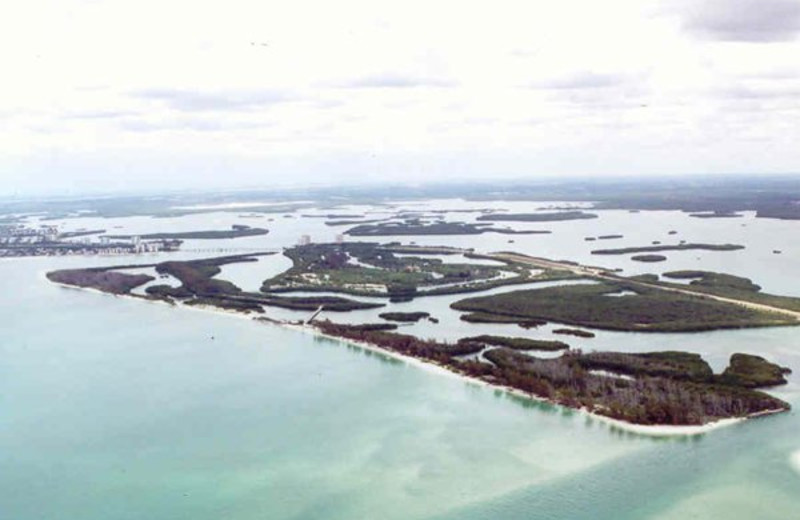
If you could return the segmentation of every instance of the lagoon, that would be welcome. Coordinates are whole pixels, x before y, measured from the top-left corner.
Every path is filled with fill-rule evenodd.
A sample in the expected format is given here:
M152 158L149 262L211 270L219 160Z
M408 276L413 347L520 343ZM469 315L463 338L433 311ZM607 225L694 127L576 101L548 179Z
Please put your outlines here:
M43 273L57 268L152 261L161 257L31 258L0 261L4 292L0 297L0 510L9 519L218 519L489 518L710 519L793 518L800 509L800 471L797 467L800 425L797 412L748 421L698 437L667 439L636 436L562 408L536 403L353 346L226 314L180 308L59 287L44 280ZM782 244L783 254L761 261L774 248L766 231L795 229L798 224L757 219L694 219L677 212L601 212L599 220L552 224L553 235L516 236L514 248L532 254L626 268L626 274L644 268L622 258L591 257L583 236L620 232L619 247L647 244L641 219L690 235L693 242L736 226L716 241L746 244L742 252L702 253L702 259L675 253L656 269L671 270L698 263L711 270L723 263L732 273L750 276L774 292L800 295L796 246ZM719 369L733 351L751 351L796 369L788 384L774 393L800 407L800 335L795 327L687 334L637 334L600 331L595 339L569 338L569 342L586 348L640 351L673 348L700 352ZM292 243L303 232L320 238L335 233L317 219L276 219L268 236L215 242L215 246L275 248ZM137 229L210 229L238 221L235 215L218 213L169 219L97 219L103 226L135 224ZM411 326L441 337L474 334L451 316L437 326L424 322ZM390 310L425 310L445 319L448 297L422 299ZM465 237L419 237L418 243L458 245ZM508 248L505 237L487 236L486 251ZM503 325L474 326L484 333L509 332ZM244 268L234 275L253 284L259 279ZM255 263L280 266L279 255ZM186 250L173 258L208 256ZM436 207L478 207L462 201ZM93 227L84 219L71 219L74 226ZM545 338L551 326L530 333Z

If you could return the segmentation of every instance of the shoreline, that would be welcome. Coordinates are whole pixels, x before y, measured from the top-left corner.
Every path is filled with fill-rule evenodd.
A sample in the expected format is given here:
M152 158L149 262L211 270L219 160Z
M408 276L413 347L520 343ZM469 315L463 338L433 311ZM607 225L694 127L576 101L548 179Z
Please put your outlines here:
M537 402L547 404L577 413L585 417L597 420L613 429L615 428L633 434L656 438L661 437L685 437L702 435L721 428L741 423L746 420L778 413L783 410L769 410L746 416L721 419L700 425L645 425L632 423L591 412L584 408L571 408L542 397L511 387L493 384L478 378L456 372L445 366L403 354L366 342L326 334L311 325L282 322L270 318L266 314L255 316L235 310L228 310L209 305L187 305L180 303L170 303L160 300L154 300L131 294L112 294L93 288L74 286L44 279L48 282L63 288L94 293L114 297L165 305L171 308L178 308L229 316L253 322L262 317L267 319L258 322L345 343L402 361L409 365L441 375L457 378L463 382Z
M458 379L464 382L489 389L502 391L507 394L537 402L547 404L576 413L603 423L612 428L616 428L634 434L651 437L675 437L698 436L721 428L738 424L752 418L769 415L781 412L781 410L766 411L744 417L736 417L721 419L701 425L646 425L631 423L591 412L584 408L571 408L548 399L537 396L512 387L493 384L480 379L456 372L443 365L426 361L383 348L374 344L326 334L311 326L305 325L283 324L274 324L318 337L335 340L346 343L400 360L419 368Z

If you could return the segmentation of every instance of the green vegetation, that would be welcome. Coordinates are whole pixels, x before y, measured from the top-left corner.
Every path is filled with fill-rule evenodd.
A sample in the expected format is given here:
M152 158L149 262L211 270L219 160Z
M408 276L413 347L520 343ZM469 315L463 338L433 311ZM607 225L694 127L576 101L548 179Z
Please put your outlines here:
M189 305L205 305L245 312L263 312L262 306L271 306L304 311L315 311L321 308L326 311L342 312L383 307L380 303L365 302L339 297L322 296L316 297L287 297L246 292L230 282L213 278L221 272L220 266L232 263L257 261L256 257L271 253L248 254L187 261L170 261L152 265L116 266L104 268L57 271L48 274L48 278L56 282L83 287L90 287L116 294L128 294L131 289L155 279L146 275L131 275L113 271L120 269L142 267L154 267L159 274L173 276L181 282L181 286L157 285L146 288L147 297L172 302L177 300Z
M530 350L553 351L564 350L569 349L569 345L563 342L559 341L540 340L517 337L509 337L489 335L481 335L479 336L469 337L460 339L458 343L475 343L487 345L506 347L516 350Z
M223 308L246 309L254 310L264 305L285 308L295 310L314 311L321 307L325 310L343 312L382 307L380 303L362 302L340 297L286 297L256 293L246 293L228 281L213 279L220 271L219 266L227 263L257 260L248 256L237 256L185 262L165 262L156 266L157 272L170 274L182 282L181 287L175 288L160 286L148 288L148 293L158 296L164 296L182 299L196 297L202 299L202 303L219 306Z
M620 234L611 234L607 235L601 235L596 237L592 236L586 237L584 239L585 241L606 240L611 240L624 238L624 235Z
M591 332L579 329L569 328L559 328L552 331L553 334L568 335L584 338L594 338L595 334Z
M393 253L419 255L453 255L464 254L465 256L469 256L473 250L471 249L467 250L446 246L425 246L403 245L398 242L394 242L381 246L382 248Z
M472 312L464 314L460 315L460 320L472 323L509 323L518 324L524 328L535 328L547 323L547 320L531 319L520 321L520 318L511 316L506 316L482 312Z
M365 220L367 219L350 220L344 219L346 220L336 220L326 221L325 225L333 227L341 226L362 225L376 223L385 221L385 219L373 219Z
M785 402L758 391L734 385L717 383L704 361L692 354L671 352L648 354L646 359L619 353L601 353L589 359L582 353L568 353L556 359L539 359L507 349L496 349L483 354L496 366L490 373L495 377L513 386L571 407L585 407L591 411L614 418L638 424L701 424L728 417L744 417L760 413L789 410L790 406ZM591 373L598 366L608 367L610 363L600 362L601 355L619 362L612 364L617 370L637 374L633 381Z
M98 217L115 217L136 215L173 216L218 211L239 213L244 210L239 207L209 209L210 204L272 201L265 205L248 207L246 211L266 214L283 213L313 206L320 208L334 208L346 204L372 203L389 200L412 199L462 198L472 200L498 200L543 201L562 200L592 202L595 209L652 210L678 210L690 212L720 211L724 212L755 211L758 218L800 219L800 183L797 176L760 176L724 176L713 178L665 178L621 180L617 182L594 182L566 180L545 183L534 181L505 185L497 183L463 183L445 186L432 185L422 186L385 185L346 193L339 188L309 188L302 191L259 191L253 190L237 193L213 193L152 197L133 196L117 197L74 198L54 200L22 200L15 198L0 201L0 214L47 213L49 217L62 217L90 207ZM437 210L428 213L444 213L452 210ZM309 204L308 198L317 202ZM477 207L468 211L482 210Z
M220 265L231 262L225 259L200 260L188 262L170 261L161 263L156 266L156 271L160 274L168 274L178 279L182 284L182 289L192 294L200 296L213 296L241 292L240 288L228 281L212 279L221 272ZM257 261L253 258L239 258L234 261L241 262ZM152 287L148 289L157 290Z
M640 255L635 255L631 257L631 260L640 262L651 263L661 262L667 260L666 256L655 254L644 254Z
M488 265L445 263L439 258L425 258L423 248L398 247L395 243L384 246L374 243L363 243L355 242L340 244L315 244L293 247L283 253L293 261L293 267L277 276L265 281L260 290L270 293L300 291L337 292L356 295L389 297L394 301L407 301L417 296L449 294L476 291L505 285L529 282L555 276L551 271L532 276L528 268L508 262L504 265ZM415 257L400 257L394 253L414 251ZM430 248L439 255L443 248Z
M598 215L581 211L563 211L559 212L553 212L513 214L509 213L482 215L476 218L479 221L491 221L536 222L551 222L590 219L598 218Z
M666 245L635 247L611 249L601 249L591 251L591 254L600 255L617 255L635 253L650 253L668 251L703 250L710 251L731 251L744 249L744 246L733 244L713 244L691 243L683 243L674 245Z
M711 367L698 354L676 351L663 351L665 352L641 353L595 352L581 355L578 359L578 363L586 369L606 370L610 372L624 374L636 377L645 376L655 376L698 381L709 381L713 374Z
M307 297L286 297L274 295L265 296L258 294L248 293L242 296L229 295L224 298L228 301L235 301L249 303L256 305L263 305L283 308L301 311L315 311L320 308L325 311L340 312L347 312L355 310L363 310L383 307L385 304L359 301L341 297L331 296Z
M379 323L366 323L368 324L347 325L348 330L355 332L369 332L388 331L395 330L399 327L395 324ZM322 323L328 323L327 321Z
M328 335L358 341L362 341L406 355L446 365L453 361L453 357L475 353L481 351L484 345L466 343L454 344L441 343L420 339L414 336L390 332L381 327L388 325L396 329L397 325L387 324L377 324L382 328L377 328L372 325L352 325L338 324L328 321L319 321L314 324L320 331Z
M228 239L244 237L264 235L270 232L266 229L258 228L252 228L248 226L235 225L229 230L215 230L203 231L181 232L170 232L146 234L139 236L143 239L160 239L164 240L175 239L179 240L198 239ZM130 239L133 235L107 235L111 239Z
M744 215L733 212L719 211L712 212L692 213L688 216L698 218L738 218Z
M689 284L694 288L723 289L728 289L740 291L757 292L761 290L761 287L755 284L749 279L728 274L696 270L683 270L662 273L665 278L676 279L690 279L694 280Z
M379 314L380 318L390 321L405 322L417 322L422 319L429 318L430 314L426 312L387 312Z
M315 325L325 334L352 340L366 342L391 351L437 363L454 371L494 384L513 388L573 408L584 407L595 413L639 424L697 425L728 417L745 417L756 414L789 410L790 406L781 400L715 375L705 361L696 354L680 352L664 352L644 354L630 354L609 352L584 354L579 351L569 351L556 359L542 359L504 347L487 350L483 355L489 362L459 359L458 356L477 353L485 349L486 342L467 337L455 345L423 340L412 336L323 321ZM592 372L601 370L630 375L632 380ZM500 338L499 341L512 341L520 338Z
M759 356L739 353L732 355L729 365L721 375L721 379L727 383L749 388L755 388L780 385L788 383L784 375L791 373L790 369L774 364Z
M537 319L600 329L651 332L681 332L714 330L718 329L798 324L797 320L778 314L750 308L735 304L687 294L647 287L621 279L617 282L561 286L515 291L493 295L460 300L450 306L455 309L524 320ZM614 297L608 296L623 291L634 292Z
M693 279L689 284L689 288L693 291L728 298L800 312L800 298L761 293L761 287L747 278L721 273L703 271L686 270L662 273L665 278L680 279ZM665 282L655 282L659 285L672 288L685 289L684 285Z
M128 294L133 289L154 280L154 277L142 274L135 275L111 271L104 268L93 269L75 269L55 271L47 273L47 278L53 282L85 288L90 288L113 294Z
M390 222L374 224L362 224L347 230L346 234L353 236L367 236L376 237L380 236L435 235L478 235L491 232L505 234L547 234L551 231L539 230L515 230L498 228L484 227L475 224L454 222L423 223L417 220L401 222Z

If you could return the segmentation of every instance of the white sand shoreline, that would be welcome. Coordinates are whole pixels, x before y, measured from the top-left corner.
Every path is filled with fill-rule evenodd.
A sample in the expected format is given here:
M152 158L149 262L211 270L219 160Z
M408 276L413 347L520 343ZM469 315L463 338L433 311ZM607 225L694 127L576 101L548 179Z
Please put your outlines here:
M455 378L470 384L504 392L511 395L559 407L599 421L613 428L639 435L654 437L681 437L702 435L721 428L738 424L750 418L778 413L782 410L762 412L748 417L726 418L700 425L643 425L631 423L590 412L584 408L578 409L567 407L551 400L539 397L508 386L492 384L477 378L458 373L444 366L409 356L369 343L326 334L311 326L277 321L264 316L254 316L233 310L229 310L207 305L197 305L173 304L163 301L128 294L118 295L91 288L73 286L47 280L61 287L109 296L165 305L174 308L179 308L230 316L255 322L259 317L268 318L259 322L281 327L290 330L351 344L360 348L385 355L430 372Z
M289 324L281 324L280 326L322 337L347 343L400 360L426 370L456 378L471 384L505 392L511 395L559 407L599 421L615 428L635 434L654 437L677 437L701 435L718 429L745 421L748 417L726 418L700 425L643 425L631 423L590 412L584 408L578 409L567 407L551 400L527 393L512 387L492 384L482 380L452 371L446 367L393 351L368 343L326 334L313 327ZM758 415L767 415L778 411L762 413Z

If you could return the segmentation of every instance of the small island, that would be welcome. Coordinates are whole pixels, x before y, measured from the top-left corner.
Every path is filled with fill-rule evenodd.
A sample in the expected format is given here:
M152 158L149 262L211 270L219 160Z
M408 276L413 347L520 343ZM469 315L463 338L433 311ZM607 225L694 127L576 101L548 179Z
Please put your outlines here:
M417 322L421 320L430 318L430 314L426 312L386 312L379 314L379 317L388 321L405 322Z
M549 230L515 230L502 228L486 227L476 224L453 222L446 222L424 223L416 221L409 221L405 222L388 222L373 224L367 224L363 223L348 230L344 233L351 236L379 237L383 236L434 235L446 236L451 235L478 235L489 233L516 235L549 234Z
M716 211L708 212L704 212L690 213L689 216L695 218L702 218L706 219L717 218L738 218L743 216L742 214L734 212L722 211L718 210Z
M592 250L590 254L599 255L618 255L634 253L654 253L666 251L679 251L694 250L717 251L734 251L744 249L744 246L735 244L711 244L689 243L682 242L676 245L663 245L609 249ZM660 244L660 242L654 242L654 244Z
M559 328L552 331L553 334L568 335L583 338L594 338L596 335L592 332L580 329L570 328Z
M234 225L228 230L212 230L181 232L167 232L146 234L140 235L140 239L165 240L187 240L192 239L196 240L207 239L226 239L246 237L265 235L269 233L268 229L256 228L244 225ZM110 239L131 239L134 235L106 235Z
M639 262L650 263L662 262L667 260L666 256L655 254L643 254L639 255L635 255L630 258L631 260Z
M598 214L589 213L581 211L560 211L558 212L526 213L510 213L482 215L476 218L479 221L487 221L534 222L553 222L577 220L592 219L598 218Z

